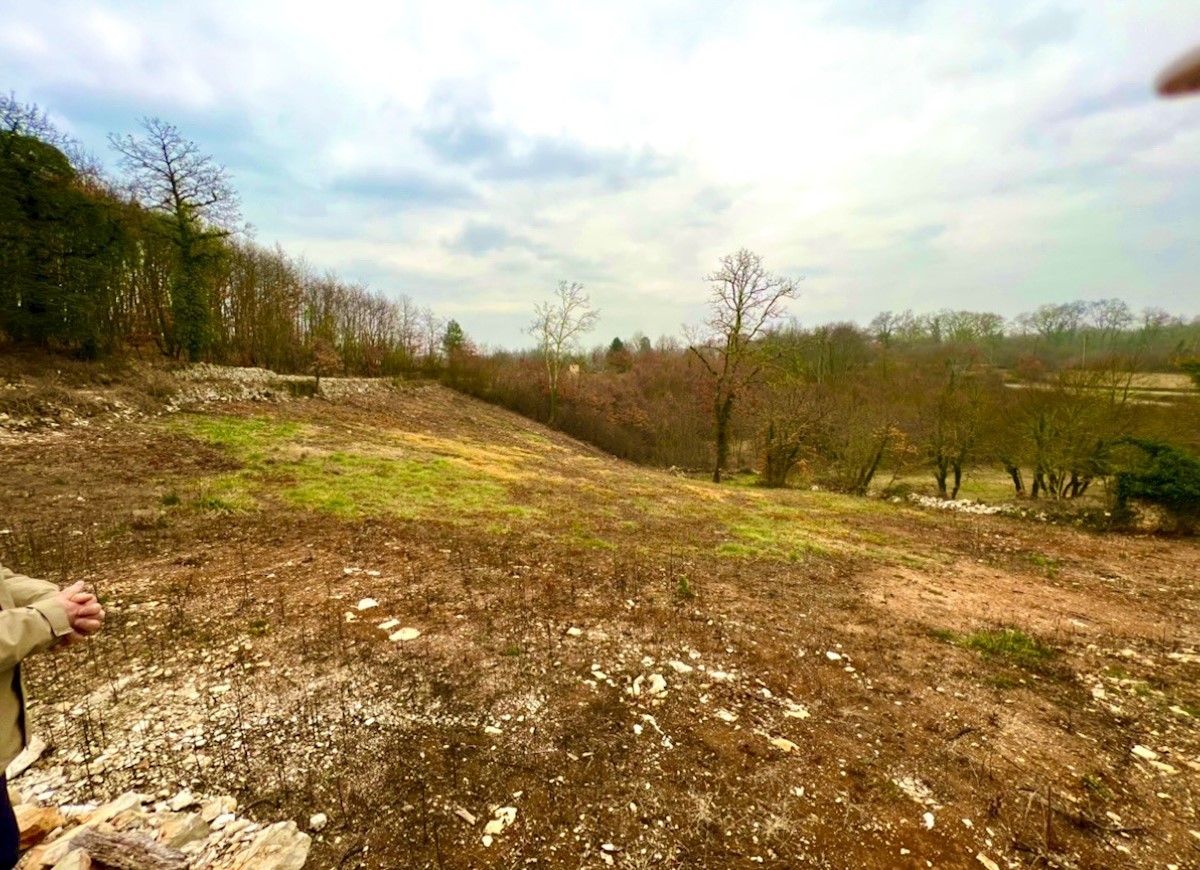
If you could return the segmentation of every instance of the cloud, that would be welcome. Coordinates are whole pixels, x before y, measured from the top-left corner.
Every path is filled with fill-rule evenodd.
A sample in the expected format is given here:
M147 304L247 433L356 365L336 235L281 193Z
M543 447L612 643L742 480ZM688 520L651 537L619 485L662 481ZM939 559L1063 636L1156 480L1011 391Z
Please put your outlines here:
M260 239L390 293L404 293L458 318L474 339L519 346L528 311L563 279L582 281L603 313L603 334L671 333L700 315L707 288L703 279L721 256L745 244L777 271L808 276L794 311L805 319L867 319L883 308L975 307L1007 313L1076 296L1121 295L1136 307L1191 304L1200 258L1200 187L1194 169L1200 101L1155 101L1149 87L1158 68L1194 38L1194 12L1188 4L1088 4L1078 0L1014 0L1010 3L964 4L955 0L814 0L808 3L614 0L604 4L451 0L433 5L212 0L201 7L141 0L49 0L12 6L0 31L0 79L23 100L37 101L102 157L106 132L132 131L142 114L163 116L229 168Z
M468 167L483 179L502 182L542 182L596 180L609 187L622 189L642 181L663 177L673 171L672 161L648 148L633 150L590 147L566 136L526 135L515 129L503 127L492 119L493 108L491 98L478 83L451 82L439 82L431 96L427 109L429 117L417 127L418 138L440 159L450 164Z
M331 195L383 201L396 210L406 210L424 207L446 207L459 206L473 202L476 196L468 185L455 181L437 178L428 174L408 169L376 170L366 168L335 177L327 187Z

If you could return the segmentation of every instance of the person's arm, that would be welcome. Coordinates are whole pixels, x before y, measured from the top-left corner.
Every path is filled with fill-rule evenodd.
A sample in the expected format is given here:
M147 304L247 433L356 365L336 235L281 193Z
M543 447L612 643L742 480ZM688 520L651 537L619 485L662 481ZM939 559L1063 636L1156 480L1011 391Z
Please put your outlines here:
M18 574L0 565L0 580L9 590L17 609L31 609L41 615L51 628L54 640L72 634L71 622L60 596L60 588L48 581L33 578Z

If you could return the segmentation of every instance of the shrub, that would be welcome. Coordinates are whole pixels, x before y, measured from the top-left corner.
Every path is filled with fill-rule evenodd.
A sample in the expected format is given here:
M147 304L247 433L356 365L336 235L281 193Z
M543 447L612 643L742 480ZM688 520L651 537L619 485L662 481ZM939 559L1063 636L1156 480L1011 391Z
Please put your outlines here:
M1145 455L1140 467L1118 472L1116 476L1116 500L1114 514L1124 520L1132 516L1129 500L1139 500L1155 505L1171 518L1178 530L1187 533L1192 531L1200 517L1200 458L1180 448L1161 442L1129 438L1121 442L1140 449Z

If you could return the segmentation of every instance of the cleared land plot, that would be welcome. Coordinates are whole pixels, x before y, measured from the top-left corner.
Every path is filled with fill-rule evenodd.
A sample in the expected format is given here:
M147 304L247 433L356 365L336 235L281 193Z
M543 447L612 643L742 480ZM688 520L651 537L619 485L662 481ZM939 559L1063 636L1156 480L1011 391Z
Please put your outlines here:
M75 782L73 799L133 788L232 792L270 818L327 812L332 822L314 846L311 867L555 867L977 867L976 854L1021 866L1191 867L1200 851L1200 687L1200 548L1195 541L1092 534L1035 521L951 514L826 493L721 487L630 466L521 418L435 387L379 388L338 399L231 403L160 417L135 416L5 438L0 493L0 557L25 569L95 582L113 616L98 643L32 664L34 717ZM485 824L515 818L485 842ZM401 627L418 630L415 640L390 640Z

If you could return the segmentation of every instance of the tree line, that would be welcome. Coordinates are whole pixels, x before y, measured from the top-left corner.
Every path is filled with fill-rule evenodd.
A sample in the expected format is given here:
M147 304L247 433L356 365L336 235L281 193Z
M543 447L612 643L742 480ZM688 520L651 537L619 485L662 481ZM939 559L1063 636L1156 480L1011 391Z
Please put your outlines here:
M438 369L447 325L430 310L405 296L395 299L314 268L278 249L257 245L240 225L239 201L227 171L172 125L156 118L143 118L139 136L109 137L121 175L111 179L79 143L58 131L37 106L21 104L11 95L0 98L0 338L91 358L117 353L150 353L183 360L259 366L287 372L321 369L359 374L387 374Z
M716 482L728 471L751 471L767 487L806 483L863 495L872 489L902 491L901 482L923 474L938 495L954 499L970 471L990 468L1002 473L1012 495L1055 500L1077 499L1097 486L1133 493L1147 462L1173 468L1200 468L1192 455L1200 449L1200 402L1182 374L1192 374L1200 387L1200 318L1186 319L1153 309L1136 314L1121 300L1044 305L1009 322L995 314L953 310L921 315L885 312L864 327L848 322L807 326L785 318L783 304L799 294L799 281L769 273L758 255L743 249L722 259L710 276L709 317L686 331L686 340L638 335L585 351L577 340L597 319L581 285L563 283L554 302L541 305L530 332L539 345L535 352L467 353L452 362L445 377L459 389L552 423L619 456L642 463L710 471ZM548 320L580 329L546 332ZM1174 372L1164 387L1147 374Z

